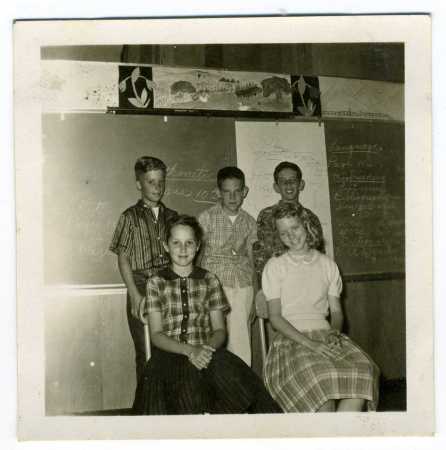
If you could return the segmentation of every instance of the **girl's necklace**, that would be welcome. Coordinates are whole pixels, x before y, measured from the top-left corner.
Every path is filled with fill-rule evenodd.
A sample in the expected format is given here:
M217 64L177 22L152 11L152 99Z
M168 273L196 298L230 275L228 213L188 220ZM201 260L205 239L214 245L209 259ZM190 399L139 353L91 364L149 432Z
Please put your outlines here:
M309 263L313 260L314 254L313 250L309 250L307 253L299 255L294 254L289 251L288 254L293 261L297 263L302 263L300 262Z

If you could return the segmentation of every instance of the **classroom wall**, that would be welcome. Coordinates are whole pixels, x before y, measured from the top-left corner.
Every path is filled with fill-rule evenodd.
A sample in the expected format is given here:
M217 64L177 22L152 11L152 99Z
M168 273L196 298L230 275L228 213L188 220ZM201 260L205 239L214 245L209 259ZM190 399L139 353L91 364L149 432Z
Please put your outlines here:
M47 300L45 314L46 414L58 414L127 408L131 405L135 386L133 345L128 329L125 311L125 294L118 289L106 292L93 290L86 293L61 292L51 295ZM372 49L366 44L343 46L335 44L300 44L302 45L228 46L136 46L76 47L47 47L42 49L42 58L177 65L291 73L297 73L397 82L404 82L404 47L398 44L375 44ZM383 376L388 379L404 378L406 374L405 359L405 280L374 281L350 282L345 284L344 306L347 330L352 338L367 351L381 368ZM260 375L261 369L258 327L256 323L253 328L253 367Z

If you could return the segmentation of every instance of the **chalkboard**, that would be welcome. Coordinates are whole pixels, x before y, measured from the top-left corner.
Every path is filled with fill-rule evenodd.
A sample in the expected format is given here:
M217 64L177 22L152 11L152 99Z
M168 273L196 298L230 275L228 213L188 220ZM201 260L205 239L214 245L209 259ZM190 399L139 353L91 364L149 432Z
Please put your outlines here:
M234 120L230 118L139 116L92 114L45 114L42 120L42 143L44 158L43 176L44 182L44 271L46 284L97 285L122 283L117 267L116 258L108 249L119 215L140 197L135 185L134 164L137 158L144 155L160 157L168 167L167 189L163 200L166 205L180 212L196 215L216 201L216 172L223 166L236 164Z
M344 274L402 273L405 269L405 179L404 124L388 122L364 122L330 121L325 123L325 130L331 209L335 258Z

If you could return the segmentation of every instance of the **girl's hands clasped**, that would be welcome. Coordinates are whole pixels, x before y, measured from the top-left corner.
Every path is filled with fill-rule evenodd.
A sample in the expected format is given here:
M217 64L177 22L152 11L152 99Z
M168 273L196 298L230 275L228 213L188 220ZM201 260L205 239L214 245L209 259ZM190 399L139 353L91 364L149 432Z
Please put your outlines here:
M324 342L316 341L311 341L310 347L313 351L323 356L332 358L336 358L339 354L339 350L341 349L342 345L341 339L342 337L340 333L334 330L328 334Z
M189 361L199 370L207 368L212 359L213 354L216 350L214 348L207 345L200 345L195 347L194 347L188 356Z
M340 332L336 330L331 330L327 336L325 340L325 342L333 351L338 352L342 347L342 336Z

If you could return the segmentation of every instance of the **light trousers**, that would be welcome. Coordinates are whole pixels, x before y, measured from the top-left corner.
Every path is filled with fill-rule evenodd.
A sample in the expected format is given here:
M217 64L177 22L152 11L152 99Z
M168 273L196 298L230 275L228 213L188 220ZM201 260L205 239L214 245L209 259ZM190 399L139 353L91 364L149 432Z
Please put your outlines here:
M253 286L243 287L231 287L223 286L224 292L231 307L231 311L227 316L227 330L228 334L227 349L240 358L249 366L251 366L251 338L249 318L250 313L253 303Z

